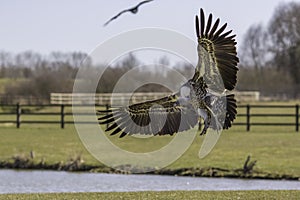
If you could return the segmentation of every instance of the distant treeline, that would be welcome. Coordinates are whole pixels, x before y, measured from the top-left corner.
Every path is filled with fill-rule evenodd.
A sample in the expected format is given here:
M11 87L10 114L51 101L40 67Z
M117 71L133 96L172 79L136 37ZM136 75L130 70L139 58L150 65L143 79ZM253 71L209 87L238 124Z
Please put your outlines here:
M64 53L58 52L54 52L47 56L29 51L23 52L15 55L11 53L2 51L0 54L0 79L6 79L2 81L4 90L0 91L3 95L12 97L19 96L49 99L50 93L72 93L74 82L79 69L84 69L86 77L79 77L82 81L82 85L85 85L80 92L95 92L89 86L91 77L101 68L105 69L97 87L96 92L102 93L113 92L115 85L124 74L138 66L143 66L142 62L137 59L133 54L129 54L123 59L111 66L103 64L95 66L92 64L92 60L87 54L79 52ZM127 84L141 92L163 92L171 90L159 84L155 84L155 80L166 79L172 86L176 85L179 87L182 82L171 77L168 70L162 66L169 66L167 57L163 57L157 62L157 66L152 66L148 69L147 67L140 69L127 80ZM174 69L182 75L189 79L195 69L190 64L182 63L177 63ZM154 80L154 84L139 85L140 80L147 79ZM122 88L122 92L129 92L130 88Z
M0 78L4 78L9 79L3 83L5 84L3 94L11 96L17 95L26 96L32 96L42 98L48 98L51 92L68 92L72 91L73 80L75 77L81 62L86 56L86 54L74 52L75 53L64 53L56 52L52 53L48 56L43 56L40 54L29 51L23 52L15 55L7 52L2 51L0 54Z
M85 59L88 59L88 55L76 52L67 54L55 52L55 60L52 54L43 58L40 54L29 52L24 52L14 56L8 53L0 52L0 78L7 80L2 82L4 90L0 92L6 96L19 96L49 99L50 93L71 93L73 89L74 80L79 69L85 68L88 74L93 74L97 71L98 67L106 67L105 65L101 66L92 66L91 62L81 62ZM271 67L263 67L258 69L241 65L238 74L238 82L237 89L241 91L260 91L262 95L279 98L286 97L293 97L295 88L293 80L288 72ZM146 79L157 80L165 79L170 84L178 89L183 82L179 80L162 66L169 65L167 58L163 57L155 66L148 69L147 66L132 76L127 81L127 85L131 86L130 88L124 87L120 89L124 92L130 92L132 88L136 88L140 92L164 92L171 90L159 84L147 84L141 87L140 80ZM141 65L141 61L136 58L133 54L130 54L115 65L106 68L99 82L96 92L102 93L113 91L116 84L125 73L131 70L135 67ZM194 74L194 66L187 63L177 63L171 67L188 79ZM4 55L10 55L11 61L4 63L2 59ZM83 88L81 92L94 92L91 90L87 90L88 86ZM83 80L83 84L89 84L89 77L86 77L86 81Z

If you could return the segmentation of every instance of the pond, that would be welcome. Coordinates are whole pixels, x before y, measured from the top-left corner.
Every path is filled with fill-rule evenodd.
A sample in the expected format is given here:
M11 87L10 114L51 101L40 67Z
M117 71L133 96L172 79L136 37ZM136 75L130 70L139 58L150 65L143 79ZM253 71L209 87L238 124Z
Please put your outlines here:
M261 180L234 179L224 178L210 178L188 177L165 176L157 175L129 175L113 174L91 173L58 172L56 171L42 171L36 170L32 171L0 170L0 193L41 193L64 192L115 192L138 191L160 191L183 190L203 190L208 191L231 190L300 190L300 181Z

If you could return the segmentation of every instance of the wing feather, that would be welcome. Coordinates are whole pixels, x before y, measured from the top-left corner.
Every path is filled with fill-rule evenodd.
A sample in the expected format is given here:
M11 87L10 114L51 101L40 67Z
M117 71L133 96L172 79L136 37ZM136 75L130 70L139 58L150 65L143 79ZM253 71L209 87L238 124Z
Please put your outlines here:
M226 22L219 30L218 27L221 19L217 19L213 24L212 15L211 13L208 18L207 24L205 24L204 13L203 9L200 10L200 21L196 16L196 29L199 29L200 26L202 30L195 30L198 38L198 49L199 61L196 70L200 72L193 77L194 81L199 80L199 76L203 76L205 81L207 82L209 88L213 88L221 92L225 89L230 90L234 89L237 81L237 77L236 75L238 70L237 65L239 61L237 55L236 48L235 35L229 35L233 32L231 30L224 32L227 26ZM199 32L201 33L199 37Z
M210 14L208 20L206 29L205 33L205 37L208 37L208 34L210 30L212 22L212 14Z
M213 40L217 39L220 35L226 28L227 27L227 23L226 23L214 34L215 33L211 33L214 35L212 39Z
M115 129L110 135L116 135L118 133L122 131L122 129L120 129L119 127ZM121 137L121 136L120 135L120 137Z
M112 125L108 126L108 128L104 131L110 131L118 127L117 123L113 123Z
M138 134L142 134L165 135L167 134L172 135L175 133L184 131L189 129L195 126L198 122L198 116L196 112L192 106L183 106L176 103L178 98L177 93L169 96L159 99L151 101L147 101L142 103L134 104L124 108L113 108L106 111L103 110L98 113L106 115L99 117L99 124L109 124L105 131L112 131L111 135L114 135L120 133L120 137L124 137L125 135Z
M212 29L209 34L209 38L212 39L215 33L215 32L217 29L219 25L220 19L218 18L214 24L214 25Z
M201 23L200 24L201 27L200 34L201 32L200 37L202 37L204 36L203 32L204 34L205 22L205 17L203 9L200 10L200 14L201 18L200 16Z

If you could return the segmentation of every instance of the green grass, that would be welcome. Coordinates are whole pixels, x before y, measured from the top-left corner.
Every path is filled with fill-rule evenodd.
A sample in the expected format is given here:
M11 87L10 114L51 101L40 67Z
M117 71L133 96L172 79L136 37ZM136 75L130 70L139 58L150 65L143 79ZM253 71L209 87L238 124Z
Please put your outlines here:
M99 164L86 150L79 139L73 126L66 129L61 129L58 127L38 127L34 128L30 127L25 127L18 129L10 127L8 128L0 128L0 160L7 160L16 155L28 154L30 151L34 151L36 156L35 160L39 161L43 159L49 164L53 164L61 161L65 161L69 159L78 155L82 155L88 164Z
M223 132L217 144L211 153L203 159L198 158L199 149L204 137L197 136L194 142L183 156L166 168L215 167L227 168L231 169L236 168L241 168L247 156L250 154L252 159L257 161L256 169L272 173L288 174L300 176L300 150L299 146L300 142L300 133L295 133L295 127L265 126L252 126L250 132L246 132L246 126L233 126L231 129ZM0 124L0 161L11 159L15 155L27 154L31 151L34 151L36 156L35 161L38 162L42 159L51 164L67 160L78 155L82 156L86 164L91 165L102 165L90 155L82 144L73 125L67 124L65 129L60 129L60 124L55 124L51 125L47 124L22 124L20 129L16 129L14 124ZM110 140L118 146L129 151L136 152L147 152L157 150L170 142L174 138L170 136L161 136L143 139L128 136L121 139L116 136L109 136L109 132L107 135ZM52 120L59 121L60 116L52 116L22 115L21 120ZM276 113L294 113L294 109L276 109L273 111L266 109L258 110L252 109L256 113L265 113L269 112ZM45 108L33 111L38 113L49 112L59 113L59 107L45 107ZM275 117L262 119L268 122L280 121L285 122L291 120L294 122L294 118L276 118ZM15 115L0 115L0 120L15 120ZM273 105L284 104L295 105L295 102L284 103L272 102ZM238 122L244 122L245 118L241 117L235 120ZM245 113L245 108L240 108L238 113ZM66 116L66 121L71 121L73 116ZM71 113L71 107L66 107L66 112ZM259 120L259 117L250 120Z
M300 176L300 150L299 146L300 142L300 134L293 132L274 132L267 127L261 130L249 132L245 132L242 127L233 127L231 130L223 132L217 144L211 153L203 159L198 159L198 153L203 137L197 136L193 143L184 155L167 168L204 167L240 168L243 164L247 156L251 155L253 160L257 160L257 169L268 172L275 173L288 174ZM36 157L35 160L39 161L43 159L50 164L65 161L77 155L81 155L87 164L95 165L100 163L89 154L82 144L73 126L68 125L66 129L61 129L57 127L38 127L40 128L24 127L18 129L10 127L4 127L0 128L0 160L8 160L14 155L28 154L31 150L35 152ZM130 151L137 152L144 152L158 149L169 142L173 138L169 136L154 137L147 139L142 139L129 136L121 139L116 136L108 136L111 141L121 147Z
M0 94L5 92L5 87L8 85L15 85L19 82L26 80L22 78L15 79L11 78L0 78Z
M4 93L6 85L10 82L10 79L6 78L0 78L0 93Z
M120 192L110 193L64 193L42 194L12 194L0 195L0 199L19 199L17 200L42 199L46 200L67 199L77 200L86 199L93 200L104 199L108 200L123 199L145 199L149 200L156 199L168 199L177 200L188 199L205 200L209 199L218 200L244 199L251 200L262 199L273 200L287 200L285 199L294 200L299 199L300 191L224 191L220 192L204 191L168 191L164 192L126 192L118 193Z

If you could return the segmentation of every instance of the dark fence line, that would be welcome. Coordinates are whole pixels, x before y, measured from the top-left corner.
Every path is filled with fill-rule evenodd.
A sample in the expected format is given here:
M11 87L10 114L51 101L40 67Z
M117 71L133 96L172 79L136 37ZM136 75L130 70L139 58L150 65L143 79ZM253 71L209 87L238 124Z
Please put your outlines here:
M247 104L249 105L242 105L238 107L241 108L246 108L246 114L239 114L236 116L241 117L246 117L246 123L234 123L234 125L241 125L246 126L246 130L249 131L251 126L294 126L296 132L299 132L299 106L298 104L294 105L251 105ZM251 117L294 117L295 121L294 123L273 123L267 122L269 123L263 122L251 122ZM264 108L273 109L280 108L284 108L295 109L294 114L278 113L272 113L262 114L264 113L256 114L252 114L251 112L251 108L256 108L260 109Z
M65 124L73 124L75 121L68 121L64 118L67 116L71 116L74 114L71 112L66 112L66 107L72 107L72 105L23 105L18 104L14 105L0 105L5 111L5 108L10 108L10 112L0 112L0 119L0 124L9 123L15 124L17 128L21 128L21 124L59 124L61 129L65 128ZM294 105L251 105L239 105L238 108L241 109L246 109L244 114L240 114L238 113L237 117L246 117L245 122L234 122L233 126L245 126L247 131L251 131L250 130L252 126L294 126L296 132L299 132L299 125L300 127L299 118L300 113L298 104ZM284 123L256 122L252 122L250 119L254 117L286 117L295 118L294 123L288 122ZM278 108L283 108L294 109L294 113L253 113L250 111L254 108L258 109L263 109L267 108L270 110ZM27 111L23 108L30 108L32 107L38 108L49 107L56 108L60 108L60 112L35 112ZM22 120L22 116L58 116L57 120ZM79 107L95 107L93 106L102 107L108 109L110 105L73 105ZM6 115L15 115L15 120L5 120L1 119L1 117ZM82 112L80 113L73 113L76 115L92 116L96 114L93 113ZM98 122L86 121L76 122L76 123L80 123L87 124L96 123Z

